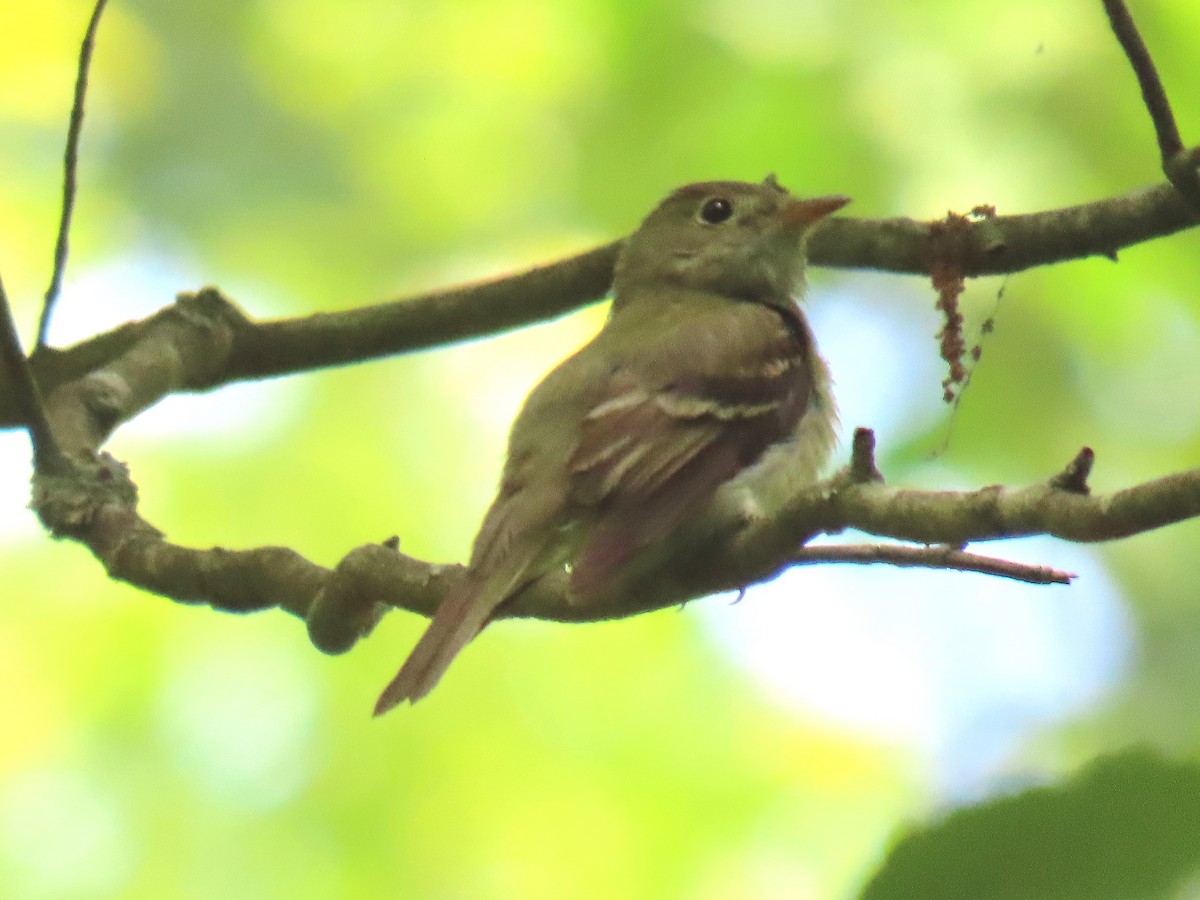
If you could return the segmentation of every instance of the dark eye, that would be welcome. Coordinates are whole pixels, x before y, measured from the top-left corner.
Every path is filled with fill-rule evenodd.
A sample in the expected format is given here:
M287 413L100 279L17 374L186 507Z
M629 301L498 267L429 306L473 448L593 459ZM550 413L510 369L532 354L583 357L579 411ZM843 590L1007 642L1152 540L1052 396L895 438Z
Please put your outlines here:
M704 222L711 224L719 224L729 219L732 214L733 208L729 200L719 197L707 199L701 208L699 215Z

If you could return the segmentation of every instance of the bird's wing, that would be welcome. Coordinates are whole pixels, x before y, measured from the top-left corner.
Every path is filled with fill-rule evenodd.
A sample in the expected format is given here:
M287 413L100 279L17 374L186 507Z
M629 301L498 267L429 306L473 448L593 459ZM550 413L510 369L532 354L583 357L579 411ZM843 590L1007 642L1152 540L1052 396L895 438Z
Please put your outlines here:
M813 391L807 332L791 312L755 303L727 303L717 311L687 319L647 345L657 356L614 368L599 397L584 416L578 442L569 461L569 503L585 511L587 538L573 568L572 583L578 599L602 587L610 572L640 548L657 541L675 529L726 481L756 461L771 444L788 436L802 416Z

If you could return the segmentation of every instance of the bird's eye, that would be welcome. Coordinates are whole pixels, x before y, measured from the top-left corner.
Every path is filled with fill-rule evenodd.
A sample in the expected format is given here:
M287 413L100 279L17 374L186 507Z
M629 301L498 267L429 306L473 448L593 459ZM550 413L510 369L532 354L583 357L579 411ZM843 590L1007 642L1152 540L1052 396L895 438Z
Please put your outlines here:
M725 198L714 197L705 201L699 212L700 219L709 224L719 224L729 219L733 211L732 203Z

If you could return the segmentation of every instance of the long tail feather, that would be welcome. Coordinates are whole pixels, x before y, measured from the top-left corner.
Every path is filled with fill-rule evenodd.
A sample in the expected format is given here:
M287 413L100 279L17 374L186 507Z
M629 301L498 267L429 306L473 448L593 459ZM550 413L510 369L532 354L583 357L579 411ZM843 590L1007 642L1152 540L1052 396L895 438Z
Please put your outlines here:
M503 599L503 594L491 603L483 596L487 583L469 576L456 591L444 599L437 609L430 624L397 674L382 692L375 706L374 715L379 716L405 701L416 702L432 690L456 656L484 627L495 608Z

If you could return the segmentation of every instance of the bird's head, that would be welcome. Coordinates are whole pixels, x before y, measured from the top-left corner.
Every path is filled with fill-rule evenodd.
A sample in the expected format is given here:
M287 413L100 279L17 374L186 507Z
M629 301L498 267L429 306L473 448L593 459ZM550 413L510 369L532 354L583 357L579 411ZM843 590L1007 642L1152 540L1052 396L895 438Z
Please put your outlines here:
M656 207L627 241L618 260L614 278L616 304L629 287L658 284L675 285L745 300L776 300L797 292L803 280L805 234L817 223L850 202L846 196L829 196L807 199L795 198L770 176L760 184L731 181L694 183L677 189Z

